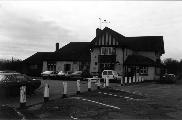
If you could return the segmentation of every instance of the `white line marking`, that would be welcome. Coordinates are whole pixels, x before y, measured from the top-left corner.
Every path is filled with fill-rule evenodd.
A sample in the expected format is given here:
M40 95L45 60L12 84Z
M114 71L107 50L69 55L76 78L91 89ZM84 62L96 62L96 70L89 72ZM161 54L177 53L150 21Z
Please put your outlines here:
M84 98L80 100L87 101L98 104L108 107L114 108L117 109L121 109L118 107L106 104L99 102L87 99Z

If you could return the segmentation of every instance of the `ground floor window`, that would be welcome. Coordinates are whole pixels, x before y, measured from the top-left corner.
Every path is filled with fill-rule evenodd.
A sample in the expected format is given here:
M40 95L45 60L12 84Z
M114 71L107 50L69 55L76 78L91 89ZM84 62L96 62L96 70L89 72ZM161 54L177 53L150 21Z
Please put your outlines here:
M48 61L47 64L47 69L50 71L56 71L56 62L54 61Z
M139 67L140 71L140 75L148 75L148 67Z

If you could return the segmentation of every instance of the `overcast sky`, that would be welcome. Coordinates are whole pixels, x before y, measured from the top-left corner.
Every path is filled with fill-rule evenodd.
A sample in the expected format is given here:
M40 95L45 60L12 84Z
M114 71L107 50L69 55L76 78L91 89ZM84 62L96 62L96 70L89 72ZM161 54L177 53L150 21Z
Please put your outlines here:
M165 53L162 57L163 59L171 57L178 60L182 58L182 1L145 1L129 1L131 2L123 1L106 2L90 1L85 1L87 2L79 1L74 2L72 1L67 2L61 1L53 1L55 2L47 1L10 1L12 2L1 1L0 4L0 58L9 58L13 57L21 59L24 59L28 57L37 52L50 51L55 51L55 43L58 42L60 43L60 47L72 41L79 41L90 42L95 36L95 31L99 26L99 18L105 19L111 22L107 26L123 35L128 37L139 36L164 36ZM106 25L102 24L102 28Z

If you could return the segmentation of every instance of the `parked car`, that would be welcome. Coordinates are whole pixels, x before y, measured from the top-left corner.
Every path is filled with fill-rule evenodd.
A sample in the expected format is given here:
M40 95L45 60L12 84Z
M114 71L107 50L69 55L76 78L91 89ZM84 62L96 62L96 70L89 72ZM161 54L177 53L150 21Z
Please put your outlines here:
M59 73L58 71L57 78L59 79L63 79L64 80L68 74L69 73L66 73L62 71L60 71Z
M102 78L105 79L107 76L109 79L118 80L119 80L120 77L116 71L112 70L103 70L102 74Z
M57 77L57 72L53 71L43 71L45 72L41 73L42 78L45 79L52 79Z
M33 79L30 77L24 74L16 73L0 73L0 94L11 95L16 95L20 94L20 86L25 85L26 87L26 93L29 94L33 93L36 89L40 87L41 83L41 81L39 80Z
M161 79L160 82L161 83L175 83L176 81L176 76L173 74L164 74Z
M72 73L67 75L66 76L67 79L75 80L80 79L80 80L84 80L85 78L92 77L88 71L76 71Z

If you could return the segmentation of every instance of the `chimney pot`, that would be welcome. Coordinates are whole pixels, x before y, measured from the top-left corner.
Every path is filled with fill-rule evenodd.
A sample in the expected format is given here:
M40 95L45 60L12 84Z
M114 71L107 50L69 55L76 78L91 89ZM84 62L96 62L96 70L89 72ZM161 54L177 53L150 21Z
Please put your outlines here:
M59 43L56 43L56 51L60 50L59 49Z

